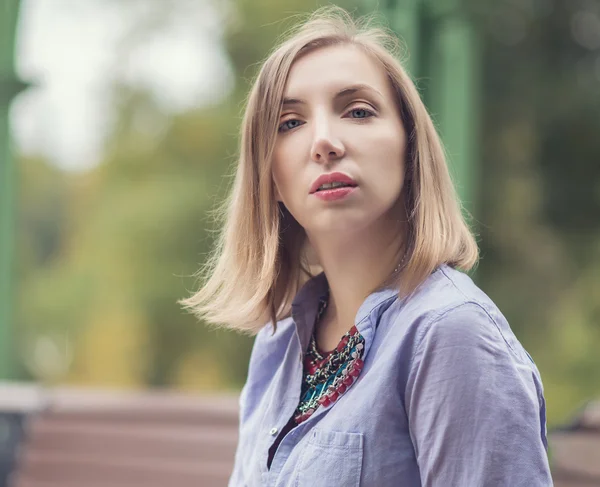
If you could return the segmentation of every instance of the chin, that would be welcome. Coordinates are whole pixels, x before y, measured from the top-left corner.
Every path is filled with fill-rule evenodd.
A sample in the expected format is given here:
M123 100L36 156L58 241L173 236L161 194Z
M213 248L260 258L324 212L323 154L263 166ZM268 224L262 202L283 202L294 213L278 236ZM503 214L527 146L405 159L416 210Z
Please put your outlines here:
M324 215L312 221L310 227L310 233L317 235L329 235L334 238L343 236L348 237L360 232L366 227L368 226L368 221L355 215L345 215L341 213L337 214Z

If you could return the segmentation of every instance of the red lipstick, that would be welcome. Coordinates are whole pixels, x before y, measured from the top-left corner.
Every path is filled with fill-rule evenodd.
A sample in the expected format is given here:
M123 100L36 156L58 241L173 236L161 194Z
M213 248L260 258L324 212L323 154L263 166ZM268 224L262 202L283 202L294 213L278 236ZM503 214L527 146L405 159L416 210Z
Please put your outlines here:
M357 185L356 181L349 176L345 174L338 172L328 174L324 174L320 176L315 180L311 186L310 190L310 194L317 192L320 187L325 184L340 183L344 184L347 187L356 187Z
M310 193L322 200L327 201L331 201L343 199L357 189L357 182L349 176L339 172L333 172L335 173L326 174L319 176L313 183L310 189Z

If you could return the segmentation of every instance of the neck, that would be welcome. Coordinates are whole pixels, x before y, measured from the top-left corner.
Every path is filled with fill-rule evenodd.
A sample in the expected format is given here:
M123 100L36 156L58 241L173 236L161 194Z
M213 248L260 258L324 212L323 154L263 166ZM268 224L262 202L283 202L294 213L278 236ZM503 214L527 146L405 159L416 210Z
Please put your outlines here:
M327 278L330 292L328 306L320 324L317 335L322 337L321 343L333 343L354 325L357 313L364 300L388 278L401 261L404 251L405 225L401 222L386 219L374 228L344 236L330 234L326 235L309 235L309 239L318 257Z

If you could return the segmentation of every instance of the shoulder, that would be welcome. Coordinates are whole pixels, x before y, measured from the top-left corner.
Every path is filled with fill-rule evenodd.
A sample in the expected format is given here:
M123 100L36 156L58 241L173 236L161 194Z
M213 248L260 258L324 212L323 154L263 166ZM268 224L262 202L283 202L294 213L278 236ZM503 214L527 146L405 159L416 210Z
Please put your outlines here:
M530 361L530 357L516 338L506 319L496 305L473 281L468 275L443 264L418 288L417 292L404 301L400 300L391 310L390 320L393 324L392 328L404 329L404 338L410 341L414 354L427 342L444 346L456 343L479 345L483 346L487 343L493 343L506 350L520 361Z
M436 269L423 283L412 298L407 301L407 305L416 306L433 319L448 313L454 309L470 303L490 312L499 312L497 307L494 303L474 282L470 276L445 264Z
M516 337L502 313L487 295L466 275L446 267L440 270L416 300L411 325L414 329L406 362L407 386L406 392L410 395L430 386L439 389L445 387L450 395L460 404L463 399L470 401L482 394L481 400L487 401L493 397L495 401L513 400L514 407L518 404L524 407L544 410L543 390L540 373L532 358Z

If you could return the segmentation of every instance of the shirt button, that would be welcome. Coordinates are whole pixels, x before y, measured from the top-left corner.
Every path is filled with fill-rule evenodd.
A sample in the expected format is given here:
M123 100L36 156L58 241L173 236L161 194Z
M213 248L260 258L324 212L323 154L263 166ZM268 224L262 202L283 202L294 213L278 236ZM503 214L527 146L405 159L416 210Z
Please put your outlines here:
M269 432L271 436L273 436L277 434L278 430L276 427L273 427Z

